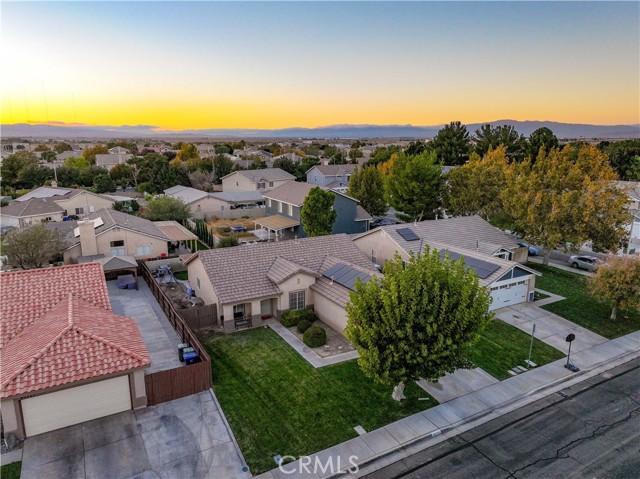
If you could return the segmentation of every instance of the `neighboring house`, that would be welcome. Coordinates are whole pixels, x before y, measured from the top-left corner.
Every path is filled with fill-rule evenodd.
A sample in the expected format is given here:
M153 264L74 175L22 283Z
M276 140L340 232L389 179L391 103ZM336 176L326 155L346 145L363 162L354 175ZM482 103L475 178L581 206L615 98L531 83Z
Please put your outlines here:
M67 246L63 253L65 263L77 263L81 257L101 255L105 257L118 256L131 256L137 259L157 257L168 254L167 242L171 239L159 229L157 225L146 219L113 210L103 209L89 215L85 220L56 223L49 223L47 227L61 231L67 241Z
M186 260L190 285L195 289L195 293L207 304L217 304L217 320L227 333L242 328L262 326L263 320L273 317L279 318L283 312L293 309L302 309L312 307L319 318L338 332L342 332L347 323L346 306L357 275L365 282L379 273L368 259L354 244L347 235L334 235L281 242L261 243L251 245L200 251ZM351 282L340 281L345 271L350 271Z
M64 210L56 203L46 198L33 198L22 202L14 202L4 207L0 207L0 226L4 227L11 226L17 228L24 228L35 224L53 221L62 221L64 216Z
M109 154L114 155L126 155L131 153L130 150L120 146L118 146L108 149Z
M358 166L354 164L347 164L343 165L315 165L306 172L307 182L311 184L327 187L335 191L346 193L350 177L354 172Z
M119 164L124 164L134 156L128 153L110 153L108 154L96 154L96 165L104 168L110 170L115 166Z
M15 200L17 202L24 202L34 198L46 199L55 203L64 210L63 216L75 215L81 218L100 209L105 208L112 209L114 201L111 199L101 195L80 189L62 188L44 186L35 189Z
M521 254L517 245L513 246L510 239L498 230L492 231L483 224L484 220L478 217L464 217L444 220L434 220L411 224L402 224L380 227L353 238L354 243L368 256L373 263L383 266L386 261L392 260L397 252L406 261L411 253L418 254L428 245L439 250L442 257L448 253L452 259L463 259L466 264L473 269L479 279L479 283L490 290L493 300L490 309L494 309L532 301L535 287L535 276L540 274L519 263L505 259L510 255L514 257Z
M261 191L262 192L274 189L284 184L295 180L294 176L279 168L267 168L269 169L247 170L242 170L236 171L222 178L223 192Z
M274 233L277 239L284 239L308 236L301 223L301 210L305 199L312 188L318 187L328 191L328 188L301 182L289 182L279 187L264 193L266 204L266 217L255 220L262 228ZM366 232L372 217L360 206L358 200L339 192L333 192L335 196L333 208L337 211L337 216L332 229L332 234L346 233L350 234Z
M225 216L226 212L236 209L247 209L258 208L264 205L264 197L260 191L233 192L209 193L204 191L188 187L180 186L175 186L164 191L165 196L177 198L184 202L189 208L193 217L201 219L208 219L214 216Z
M211 144L198 144L200 145L196 145L200 158L204 158L214 156L215 154L215 145Z
M0 340L1 407L4 436L11 441L43 433L128 410L146 406L147 400L145 388L144 369L150 365L150 356L134 320L128 317L118 316L112 312L102 266L98 263L85 264L2 273L0 277L0 313L2 317Z
M629 233L629 244L628 251L637 253L640 252L640 182L621 181L617 182L619 187L624 189L629 196L629 200L627 204L627 208L631 214L631 222L628 227Z

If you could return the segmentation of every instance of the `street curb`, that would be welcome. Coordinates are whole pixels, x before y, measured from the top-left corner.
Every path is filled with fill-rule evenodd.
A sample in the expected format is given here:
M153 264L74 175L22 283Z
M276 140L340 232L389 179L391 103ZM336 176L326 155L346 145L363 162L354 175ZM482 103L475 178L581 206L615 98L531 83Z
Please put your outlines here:
M360 470L391 455L413 446L417 446L422 442L438 438L437 440L421 449L417 449L410 454L413 454L463 433L464 431L460 431L452 436L447 436L446 433L487 417L499 410L516 404L521 401L532 400L498 416L501 416L535 401L551 395L567 383L578 384L596 375L622 365L632 360L640 357L640 351L631 351L599 363L572 375L563 377L507 401L496 406L470 416L460 421L409 441L382 453L375 455L358 465ZM352 473L342 471L326 476L321 476L325 479L341 478L347 476L355 477ZM546 391L549 393L533 400L532 396L540 394ZM484 421L474 425L475 427L489 421ZM368 474L376 471L372 470Z

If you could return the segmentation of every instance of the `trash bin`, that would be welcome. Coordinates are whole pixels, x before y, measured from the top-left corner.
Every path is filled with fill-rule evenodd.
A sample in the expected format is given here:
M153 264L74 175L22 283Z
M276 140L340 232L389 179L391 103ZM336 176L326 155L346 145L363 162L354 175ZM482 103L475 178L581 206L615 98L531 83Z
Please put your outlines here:
M178 345L178 351L179 359L182 363L183 359L183 353L184 349L189 347L188 344L184 343L182 343Z
M184 362L188 365L193 364L200 361L197 353L194 351L184 352Z
M182 350L182 357L181 361L185 362L186 360L187 355L190 353L195 353L195 349L192 347L187 347Z

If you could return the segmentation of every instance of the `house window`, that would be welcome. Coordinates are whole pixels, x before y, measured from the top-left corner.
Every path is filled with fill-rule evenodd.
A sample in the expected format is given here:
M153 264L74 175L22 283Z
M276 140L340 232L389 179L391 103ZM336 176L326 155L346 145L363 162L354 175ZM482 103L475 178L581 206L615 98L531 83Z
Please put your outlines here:
M270 188L274 186L274 184L271 180L271 182L269 182L269 186Z
M112 246L111 251L112 256L122 256L126 255L126 249L123 247L113 247Z
M120 247L124 246L124 240L118 240L116 241L112 241L111 240L110 245L113 249L113 247Z
M288 205L288 215L291 216L293 215L293 207L292 205Z
M377 255L375 250L372 250L371 253L371 261L376 264L377 264Z
M278 212L281 213L282 211L282 202L278 202Z
M305 291L297 291L295 292L291 292L289 295L290 304L289 307L292 310L300 310L304 309L305 305Z
M200 289L201 289L201 285L199 277L197 277L196 280L197 288Z
M143 246L138 246L136 249L136 256L149 256L152 254L152 250L151 245L147 245Z
M234 319L243 317L245 312L245 305L243 304L238 304L233 306L233 313Z
M236 182L236 186L239 186L238 182Z
M89 212L91 213L95 212L95 207L94 205L90 205L89 208Z
M260 182L262 183L257 183L257 189L265 189L266 186L264 182Z
M75 208L75 213L76 215L80 215L84 214L84 210L81 206L80 208Z

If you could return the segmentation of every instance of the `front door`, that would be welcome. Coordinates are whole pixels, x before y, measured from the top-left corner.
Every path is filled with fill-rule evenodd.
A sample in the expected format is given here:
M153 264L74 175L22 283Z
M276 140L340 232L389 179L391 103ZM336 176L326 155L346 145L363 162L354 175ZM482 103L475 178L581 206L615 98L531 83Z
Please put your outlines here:
M272 301L271 299L261 300L261 318L263 319L267 319L271 317L272 317Z

